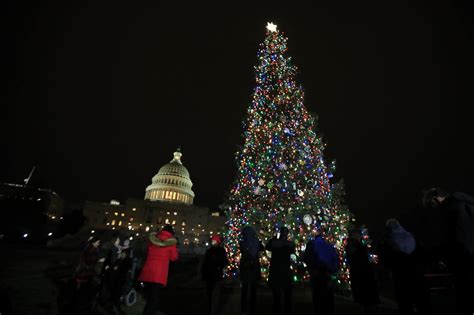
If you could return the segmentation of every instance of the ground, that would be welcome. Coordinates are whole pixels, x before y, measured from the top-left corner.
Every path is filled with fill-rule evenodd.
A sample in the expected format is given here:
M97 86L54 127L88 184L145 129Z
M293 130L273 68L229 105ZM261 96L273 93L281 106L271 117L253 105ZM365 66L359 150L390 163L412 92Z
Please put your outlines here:
M1 260L1 288L6 288L12 302L15 314L57 314L56 298L60 289L54 279L66 278L72 272L72 264L78 257L78 251L48 250L44 248L14 249L10 248L1 250L9 252L8 258ZM206 314L206 299L204 284L200 281L198 273L199 263L199 257L183 257L180 262L173 264L170 270L169 287L163 290L161 311L165 314ZM224 301L221 314L241 314L239 305L240 293L238 282L227 282L222 292ZM310 288L299 285L294 287L293 302L293 314L310 314L312 308ZM448 290L437 294L433 293L432 298L435 314L448 314L452 308L452 292ZM271 305L272 301L271 292L263 282L258 290L257 305L257 314L271 314ZM337 295L336 300L336 314L361 314L360 309L357 304L353 303L349 296ZM382 300L378 314L397 314L397 308L391 297L390 284L381 288ZM126 314L141 314L144 306L144 301L140 294L137 303L130 307L124 307Z

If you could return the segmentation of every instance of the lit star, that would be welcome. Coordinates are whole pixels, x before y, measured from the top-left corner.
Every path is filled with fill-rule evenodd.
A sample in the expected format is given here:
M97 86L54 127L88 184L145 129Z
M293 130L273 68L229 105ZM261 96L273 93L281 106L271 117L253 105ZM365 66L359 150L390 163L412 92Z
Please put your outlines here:
M268 31L272 32L276 32L277 30L277 25L272 23L273 22L268 22L266 27Z

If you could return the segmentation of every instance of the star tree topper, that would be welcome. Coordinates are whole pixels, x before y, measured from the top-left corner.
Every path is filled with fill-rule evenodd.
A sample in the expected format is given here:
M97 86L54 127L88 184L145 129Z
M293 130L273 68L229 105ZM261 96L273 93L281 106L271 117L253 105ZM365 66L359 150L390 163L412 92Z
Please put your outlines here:
M272 23L273 22L268 22L266 27L268 31L273 32L277 32L277 25Z

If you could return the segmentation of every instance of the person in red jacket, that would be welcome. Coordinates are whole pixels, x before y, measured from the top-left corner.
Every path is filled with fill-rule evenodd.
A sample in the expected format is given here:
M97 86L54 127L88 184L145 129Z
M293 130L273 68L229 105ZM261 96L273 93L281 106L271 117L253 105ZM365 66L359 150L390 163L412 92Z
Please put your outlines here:
M165 247L161 247L151 242L148 245L147 257L139 277L139 281L145 282L147 289L146 303L143 314L145 315L154 314L158 311L159 305L159 297L161 288L167 285L169 266L169 261L176 261L178 258L178 254L176 246L176 242L174 238L174 230L170 225L166 225L156 236L160 241L174 244ZM175 241L173 243L171 239Z

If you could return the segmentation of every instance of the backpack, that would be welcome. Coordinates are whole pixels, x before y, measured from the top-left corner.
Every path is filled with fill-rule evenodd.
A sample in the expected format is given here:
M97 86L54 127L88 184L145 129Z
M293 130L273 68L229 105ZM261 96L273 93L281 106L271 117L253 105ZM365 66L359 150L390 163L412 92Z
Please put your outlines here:
M459 205L456 209L457 210L455 218L455 235L456 241L462 245L466 253L470 255L474 255L474 199L473 197L463 193L458 192L453 194L454 199L455 198Z

